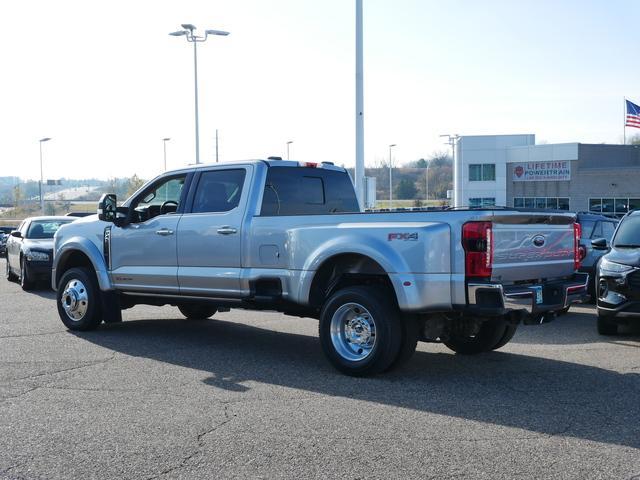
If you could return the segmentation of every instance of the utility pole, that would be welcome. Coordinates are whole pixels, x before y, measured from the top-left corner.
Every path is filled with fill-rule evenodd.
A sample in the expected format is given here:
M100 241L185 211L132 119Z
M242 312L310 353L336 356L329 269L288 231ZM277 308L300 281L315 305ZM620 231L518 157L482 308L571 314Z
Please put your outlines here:
M356 0L356 102L356 151L355 174L355 188L358 201L361 208L364 208L364 178L365 174L364 157L364 114L363 110L364 106L363 87L363 4L362 0Z
M392 206L392 197L393 199L392 192L392 148L396 146L396 144L392 144L390 145L389 146L389 207L391 210Z
M40 152L40 182L39 186L40 208L43 215L44 215L44 209L43 186L43 161L42 144L52 139L48 137L46 137L39 140Z

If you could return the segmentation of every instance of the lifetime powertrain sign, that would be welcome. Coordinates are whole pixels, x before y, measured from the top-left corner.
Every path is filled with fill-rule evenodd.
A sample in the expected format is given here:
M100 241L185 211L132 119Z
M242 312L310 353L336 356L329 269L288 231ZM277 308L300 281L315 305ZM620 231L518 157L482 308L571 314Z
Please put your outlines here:
M513 181L568 181L571 177L571 161L553 161L551 162L530 162L513 164Z

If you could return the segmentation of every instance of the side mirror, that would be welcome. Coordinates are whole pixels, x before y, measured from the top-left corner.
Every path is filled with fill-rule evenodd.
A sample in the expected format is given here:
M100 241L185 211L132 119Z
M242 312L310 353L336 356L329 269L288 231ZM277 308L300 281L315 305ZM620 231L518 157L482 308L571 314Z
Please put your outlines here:
M609 248L608 241L604 238L600 238L592 240L591 244L594 250L606 250Z
M98 218L103 221L110 222L116 222L117 206L117 198L115 194L103 194L99 200L97 208Z
M22 238L22 235L20 231L16 230L10 233L11 236L17 238Z

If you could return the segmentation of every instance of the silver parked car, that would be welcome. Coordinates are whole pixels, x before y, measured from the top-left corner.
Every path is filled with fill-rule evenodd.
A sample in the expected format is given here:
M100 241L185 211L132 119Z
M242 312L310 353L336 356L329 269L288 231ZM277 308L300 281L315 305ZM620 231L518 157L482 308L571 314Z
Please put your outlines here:
M6 268L6 278L11 281L19 278L23 289L28 290L33 288L38 280L50 281L51 272L54 234L64 224L73 222L76 218L70 217L41 216L28 218L23 221L16 230L12 231L7 241L6 249L7 253Z

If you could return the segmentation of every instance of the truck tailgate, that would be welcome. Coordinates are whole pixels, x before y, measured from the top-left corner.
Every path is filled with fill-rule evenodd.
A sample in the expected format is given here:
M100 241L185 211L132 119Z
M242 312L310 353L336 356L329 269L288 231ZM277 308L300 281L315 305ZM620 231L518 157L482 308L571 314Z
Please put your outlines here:
M511 282L550 278L557 278L571 275L574 271L574 250L575 246L574 231L574 219L571 215L561 214L549 214L524 213L516 215L503 215L497 214L492 218L493 228L493 260L492 281Z

